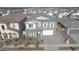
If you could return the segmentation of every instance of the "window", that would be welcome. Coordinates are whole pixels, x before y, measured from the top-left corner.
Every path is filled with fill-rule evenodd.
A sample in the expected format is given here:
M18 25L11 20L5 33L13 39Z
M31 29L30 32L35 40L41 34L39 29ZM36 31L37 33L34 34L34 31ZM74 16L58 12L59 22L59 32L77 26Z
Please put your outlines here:
M27 28L30 29L35 29L36 28L36 24L32 23L31 23L27 25Z
M5 30L5 26L3 24L2 26L2 30Z
M12 38L12 33L9 33L9 37Z
M44 28L48 27L47 26L47 22L44 22L43 25Z
M8 37L7 33L3 33L4 39L7 39Z
M54 22L51 22L50 25L51 28L55 27L54 26Z
M14 36L17 34L13 33Z
M15 33L13 33L13 37L17 37L17 34Z
M32 28L33 26L33 24L29 24L29 28Z

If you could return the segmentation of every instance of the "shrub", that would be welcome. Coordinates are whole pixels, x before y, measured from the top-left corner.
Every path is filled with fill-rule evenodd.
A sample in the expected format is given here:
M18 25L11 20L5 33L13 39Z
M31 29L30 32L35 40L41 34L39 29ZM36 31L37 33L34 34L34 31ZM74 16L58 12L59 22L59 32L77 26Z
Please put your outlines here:
M3 45L3 42L1 40L0 43L0 49Z

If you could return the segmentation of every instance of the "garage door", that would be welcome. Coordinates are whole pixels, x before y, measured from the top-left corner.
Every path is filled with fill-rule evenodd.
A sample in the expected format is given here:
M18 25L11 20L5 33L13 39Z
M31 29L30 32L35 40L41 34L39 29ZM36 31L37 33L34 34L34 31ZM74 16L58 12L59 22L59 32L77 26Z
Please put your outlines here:
M53 35L53 32L55 31L51 30L43 30L43 35Z
M75 34L79 34L79 30L70 30L70 33Z

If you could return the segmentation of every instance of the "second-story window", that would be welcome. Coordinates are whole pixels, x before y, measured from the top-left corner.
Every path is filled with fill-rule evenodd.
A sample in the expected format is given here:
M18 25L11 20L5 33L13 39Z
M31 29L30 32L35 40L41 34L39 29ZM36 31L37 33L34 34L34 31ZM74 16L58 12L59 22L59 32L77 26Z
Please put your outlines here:
M50 25L51 28L55 27L54 26L54 22L51 22Z
M29 28L32 28L33 26L33 24L29 24Z
M36 24L34 23L27 23L26 27L28 28L26 29L35 29L36 28Z
M45 23L44 21L43 26L45 29L48 25L48 23L46 22Z
M4 25L1 26L3 31L4 29L5 31L5 26Z

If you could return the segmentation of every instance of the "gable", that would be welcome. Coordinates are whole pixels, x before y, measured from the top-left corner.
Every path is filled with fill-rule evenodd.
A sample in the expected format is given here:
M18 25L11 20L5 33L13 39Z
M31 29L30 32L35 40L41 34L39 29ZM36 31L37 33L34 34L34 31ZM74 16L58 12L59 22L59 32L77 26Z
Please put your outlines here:
M39 20L49 20L49 18L41 16L40 16L35 19Z
M32 20L25 23L36 23L36 22L40 23L41 22L36 20Z

